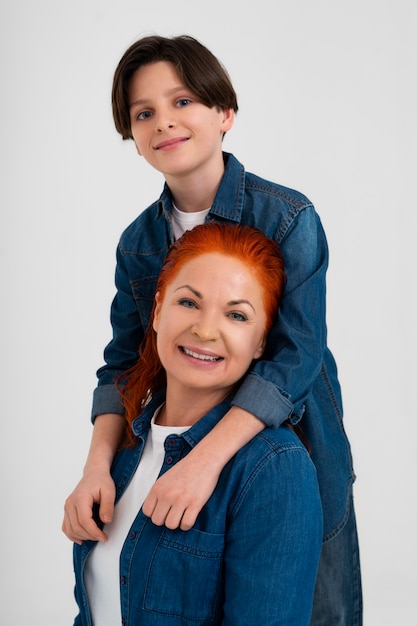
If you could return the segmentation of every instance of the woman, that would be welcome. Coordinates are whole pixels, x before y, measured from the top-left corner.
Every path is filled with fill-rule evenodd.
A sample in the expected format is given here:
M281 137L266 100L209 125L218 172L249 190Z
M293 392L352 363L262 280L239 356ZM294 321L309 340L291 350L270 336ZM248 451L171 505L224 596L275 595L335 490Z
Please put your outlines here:
M189 230L171 247L161 272L151 317L138 362L121 381L127 427L124 445L113 463L112 474L117 490L115 513L112 523L104 528L108 541L100 543L88 542L74 545L76 596L80 611L75 625L114 626L120 622L134 626L206 625L309 625L322 535L322 513L315 469L304 446L290 427L264 430L234 456L221 473L213 493L191 530L169 529L166 520L153 521L142 513L141 505L154 481L202 440L229 409L236 388L253 361L263 354L267 334L274 322L285 281L283 262L278 246L258 230L247 226L210 223Z

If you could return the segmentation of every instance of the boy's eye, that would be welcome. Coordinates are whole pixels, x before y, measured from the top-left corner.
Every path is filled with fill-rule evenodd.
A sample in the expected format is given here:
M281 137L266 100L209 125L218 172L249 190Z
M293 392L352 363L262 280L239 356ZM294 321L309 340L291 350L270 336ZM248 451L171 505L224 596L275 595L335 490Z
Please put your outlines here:
M191 100L187 98L182 98L176 102L177 106L177 107L181 108L182 107L188 106L191 102Z
M241 322L247 321L248 318L243 313L237 312L231 312L230 314L229 312L229 317L234 321L243 321Z
M149 119L152 115L153 114L149 111L143 111L139 113L136 118L138 120L145 120Z

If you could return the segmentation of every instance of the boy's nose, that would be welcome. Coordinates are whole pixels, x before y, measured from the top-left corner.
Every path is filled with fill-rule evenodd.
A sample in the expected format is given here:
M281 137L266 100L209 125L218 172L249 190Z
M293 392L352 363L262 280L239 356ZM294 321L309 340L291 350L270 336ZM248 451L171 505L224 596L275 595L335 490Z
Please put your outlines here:
M174 119L172 115L164 114L159 114L156 120L156 127L159 132L163 131L167 129L171 129L175 127L176 125L175 119Z

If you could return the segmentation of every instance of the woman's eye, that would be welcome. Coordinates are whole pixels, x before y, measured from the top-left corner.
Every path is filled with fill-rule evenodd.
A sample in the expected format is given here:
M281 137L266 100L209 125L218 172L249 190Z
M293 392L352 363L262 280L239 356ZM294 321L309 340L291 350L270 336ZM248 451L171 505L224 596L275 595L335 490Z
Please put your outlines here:
M182 299L178 301L178 304L186 308L195 308L196 306L195 302L192 300L184 298L182 298Z
M237 312L231 312L229 315L230 319L231 319L234 321L247 321L248 318L243 313Z
M153 114L149 111L143 111L139 113L136 118L138 120L145 120L149 119L152 115Z
M188 106L191 102L191 100L187 98L183 98L177 101L177 106L181 108L182 107Z

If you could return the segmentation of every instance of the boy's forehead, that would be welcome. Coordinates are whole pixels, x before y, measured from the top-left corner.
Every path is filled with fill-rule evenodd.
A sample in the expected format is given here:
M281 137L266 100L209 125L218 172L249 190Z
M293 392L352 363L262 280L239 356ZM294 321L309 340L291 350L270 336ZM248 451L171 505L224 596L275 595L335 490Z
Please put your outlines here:
M129 99L136 99L151 93L157 90L160 91L164 89L170 95L182 90L185 86L173 64L167 61L159 61L145 64L139 67L133 74L128 85Z
M182 84L182 80L174 64L168 61L151 61L153 62L146 63L138 67L132 75L131 80L139 81L143 78L145 83L151 78L168 80Z

